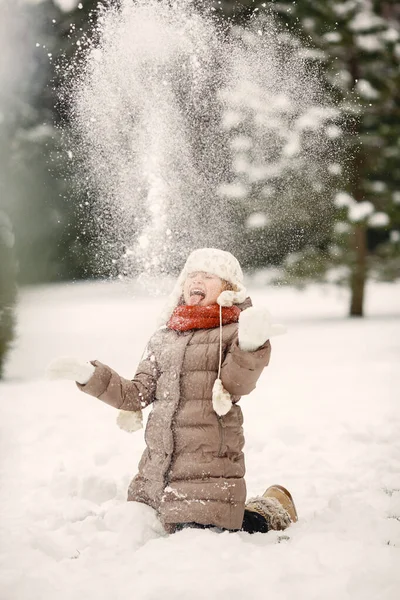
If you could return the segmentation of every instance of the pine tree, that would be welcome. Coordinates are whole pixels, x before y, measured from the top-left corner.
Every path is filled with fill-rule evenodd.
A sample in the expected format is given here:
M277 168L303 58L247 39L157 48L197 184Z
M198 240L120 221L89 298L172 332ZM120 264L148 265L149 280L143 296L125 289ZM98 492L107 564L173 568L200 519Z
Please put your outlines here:
M278 264L291 252L298 252L307 243L319 248L326 245L332 213L333 190L337 181L338 166L331 157L336 153L339 112L323 98L316 74L306 68L302 47L296 38L280 28L271 20L261 15L251 26L233 28L230 36L240 39L240 51L233 57L231 81L222 94L225 106L223 125L229 132L232 157L232 172L229 181L220 186L220 195L230 198L242 236L238 236L236 252L246 266L253 267Z
M347 2L328 0L322 3L311 0L268 2L249 2L218 2L237 19L247 19L256 12L271 10L284 25L309 49L308 56L310 63L320 65L326 90L343 116L341 140L347 156L343 169L342 184L338 187L333 206L337 223L332 227L332 241L321 250L310 244L309 249L288 259L288 273L293 277L304 277L316 268L319 275L336 264L341 279L351 287L350 315L363 315L365 285L368 275L388 279L399 275L400 177L400 118L400 38L399 33L400 7L396 1L354 0Z

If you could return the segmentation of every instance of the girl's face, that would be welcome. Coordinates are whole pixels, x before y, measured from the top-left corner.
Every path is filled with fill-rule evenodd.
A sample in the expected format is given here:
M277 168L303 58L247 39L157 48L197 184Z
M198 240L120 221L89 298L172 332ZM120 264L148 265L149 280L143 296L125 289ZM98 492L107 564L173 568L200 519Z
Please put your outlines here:
M184 300L185 304L190 305L209 306L207 305L215 304L219 295L225 288L225 282L217 276L204 272L194 272L189 274L184 284L183 291Z

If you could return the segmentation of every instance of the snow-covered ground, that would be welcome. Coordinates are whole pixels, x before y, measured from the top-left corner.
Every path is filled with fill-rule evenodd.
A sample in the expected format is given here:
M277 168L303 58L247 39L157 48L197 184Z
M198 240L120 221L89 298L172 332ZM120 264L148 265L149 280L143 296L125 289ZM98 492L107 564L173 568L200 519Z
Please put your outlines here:
M267 305L278 321L288 325L289 334L273 340L273 357L254 394L241 400L245 420L248 495L260 494L271 483L281 483L292 491L301 520L287 530L282 540L277 532L254 534L186 530L171 536L162 536L152 509L125 501L126 489L144 447L143 432L129 435L115 426L116 410L79 392L72 382L47 382L42 375L46 364L55 356L68 355L103 360L127 377L132 375L163 302L116 284L86 283L29 289L22 294L19 312L19 338L7 366L7 380L0 385L1 482L0 501L0 600L125 600L129 598L156 600L219 599L394 600L400 597L400 285L371 285L368 291L367 319L346 319L347 295L332 288L313 287L306 290L256 288L250 291L255 305Z

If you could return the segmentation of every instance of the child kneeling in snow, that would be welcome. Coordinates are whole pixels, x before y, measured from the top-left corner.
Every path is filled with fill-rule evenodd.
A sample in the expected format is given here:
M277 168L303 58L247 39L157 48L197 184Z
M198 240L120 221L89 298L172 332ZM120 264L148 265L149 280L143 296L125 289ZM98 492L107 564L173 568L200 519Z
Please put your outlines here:
M243 275L239 263L232 254L218 249L207 248L195 250L188 258L160 320L161 326L150 339L145 356L140 362L134 380L127 380L99 361L85 363L72 359L58 359L49 366L50 377L74 379L81 390L121 410L118 419L120 427L133 431L142 426L141 410L153 402L153 407L148 419L145 434L146 448L139 464L139 471L129 486L128 500L147 504L156 510L166 531L173 532L187 526L266 532L271 529L284 529L298 517L290 493L281 486L273 485L261 496L245 502L246 496L244 455L243 416L237 401L253 390L262 371L269 361L271 350L269 339L272 335L284 332L281 326L272 324L268 311L252 307L243 284Z

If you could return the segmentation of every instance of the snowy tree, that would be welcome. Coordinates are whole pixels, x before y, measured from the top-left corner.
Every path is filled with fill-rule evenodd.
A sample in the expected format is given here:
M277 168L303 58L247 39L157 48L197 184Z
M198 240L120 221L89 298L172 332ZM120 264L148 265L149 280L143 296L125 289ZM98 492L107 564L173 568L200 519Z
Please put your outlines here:
M287 263L289 275L293 278L303 278L316 272L321 275L332 267L342 267L335 270L339 280L348 284L351 290L350 315L362 316L365 284L368 276L390 279L399 275L400 175L399 161L400 149L398 142L400 135L400 8L397 2L381 2L370 0L352 0L345 2L335 0L319 3L309 0L269 2L254 2L250 0L237 3L225 1L220 5L238 19L245 19L265 10L271 10L308 48L308 62L320 66L327 91L340 110L345 123L340 133L348 158L342 170L342 183L333 199L334 220L330 244L320 249L310 244L307 251L290 256Z
M393 3L358 0L346 3L331 1L321 6L304 0L289 9L288 2L275 7L283 18L297 21L312 39L313 44L322 51L326 67L327 84L339 102L346 118L345 143L350 158L343 179L343 188L335 198L337 221L330 250L326 256L326 266L341 264L348 269L340 269L341 278L350 283L352 289L350 315L362 315L365 283L368 275L387 278L399 275L400 260L398 238L400 215L399 205L400 171L399 167L400 149L398 142L400 131L399 113L400 99L400 48L399 7Z
M337 159L340 113L324 96L316 74L305 65L304 49L296 38L280 28L275 22L262 16L245 28L235 27L230 35L241 39L241 47L233 58L229 83L222 93L225 106L223 126L229 133L232 158L232 172L230 178L219 187L220 197L230 199L239 229L236 252L249 267L280 263L288 253L302 249L307 244L323 247L327 242L333 210L332 203L340 169Z

